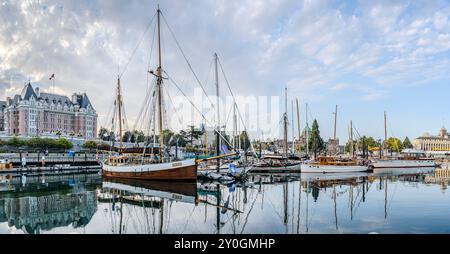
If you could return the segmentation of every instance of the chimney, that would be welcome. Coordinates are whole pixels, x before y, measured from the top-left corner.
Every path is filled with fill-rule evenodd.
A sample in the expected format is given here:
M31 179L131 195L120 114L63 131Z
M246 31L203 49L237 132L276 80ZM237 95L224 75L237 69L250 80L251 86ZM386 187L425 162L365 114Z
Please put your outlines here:
M36 87L35 89L35 93L37 97L40 97L40 92L39 87Z

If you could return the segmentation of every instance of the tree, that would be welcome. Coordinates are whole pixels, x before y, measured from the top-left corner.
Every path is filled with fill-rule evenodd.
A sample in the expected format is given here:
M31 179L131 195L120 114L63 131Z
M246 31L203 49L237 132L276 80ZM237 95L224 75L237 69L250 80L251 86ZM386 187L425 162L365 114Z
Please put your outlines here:
M129 131L127 131L123 134L122 138L122 142L132 142L133 144L133 133Z
M98 133L99 138L103 140L104 141L110 141L112 137L114 137L113 133L108 131L106 128L102 127L101 127L99 131L99 135Z
M392 156L393 151L401 151L403 149L401 140L397 138L393 137L392 137L388 139L386 143L387 143L387 147L390 151Z
M22 140L17 137L13 137L13 138L7 141L6 144L6 145L18 148L19 147L25 146L26 144L26 142Z
M169 147L172 144L173 140L174 132L170 131L172 130L167 129L163 131L163 136L164 144L168 145Z
M97 147L97 143L94 141L88 141L83 144L83 148L88 149L96 149Z
M314 154L314 158L318 157L317 156L317 153L320 153L325 147L324 142L320 135L320 132L318 123L316 119L315 119L312 125L312 127L310 135L309 145L310 149Z
M56 141L56 143L57 147L61 149L69 149L73 148L73 144L68 140L64 138L61 138Z
M412 149L413 147L413 146L408 137L406 136L404 140L402 145L404 149Z
M136 131L135 129L134 134L135 137L137 142L140 143L145 141L145 136L144 132L140 131Z
M250 145L250 140L246 131L242 131L242 132L239 136L241 147L244 151L247 151L250 147L251 143Z
M198 140L204 133L204 131L203 130L195 129L195 126L189 126L189 130L186 133L189 138L189 141L191 145L191 147L193 146L193 142L194 140Z

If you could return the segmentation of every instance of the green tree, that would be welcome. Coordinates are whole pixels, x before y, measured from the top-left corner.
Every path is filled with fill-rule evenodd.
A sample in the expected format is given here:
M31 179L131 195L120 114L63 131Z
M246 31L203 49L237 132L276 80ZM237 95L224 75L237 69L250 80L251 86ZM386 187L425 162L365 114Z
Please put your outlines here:
M408 137L406 136L402 144L403 148L406 149L412 149L413 147L413 146Z
M99 138L103 140L104 141L110 141L111 139L114 135L105 128L103 127L101 127L99 131L99 135L98 133Z
M136 131L135 129L134 133L134 137L135 135L136 142L140 143L145 141L145 136L144 132L140 131Z
M18 148L19 147L25 146L26 144L27 143L23 140L18 138L18 137L14 137L12 138L6 142L6 145Z
M242 132L239 136L241 147L244 151L247 151L250 147L251 143L250 145L250 140L246 131L242 131Z
M315 119L312 125L312 127L310 135L309 145L310 149L314 154L314 158L316 158L318 153L322 152L325 147L324 142L320 135L320 132L318 123L316 119Z
M192 148L194 140L198 140L204 133L204 131L199 129L196 129L195 126L189 126L189 128L187 132L186 133L189 138L189 142L190 142Z
M389 137L386 143L387 143L387 147L391 154L391 156L394 151L401 151L403 149L401 140L397 138L393 137L390 138Z
M97 147L97 143L94 141L88 141L83 144L83 148L88 149L96 149Z
M59 138L56 142L56 146L61 149L69 149L73 148L73 144L68 140L64 138Z
M174 132L173 132L170 130L167 129L163 131L163 136L164 144L171 146L170 145L172 144L173 140Z

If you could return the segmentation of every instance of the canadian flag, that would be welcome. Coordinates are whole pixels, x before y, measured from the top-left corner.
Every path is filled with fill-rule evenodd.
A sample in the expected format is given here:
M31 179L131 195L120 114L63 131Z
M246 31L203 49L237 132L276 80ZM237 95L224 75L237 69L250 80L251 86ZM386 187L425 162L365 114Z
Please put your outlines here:
M51 80L55 78L55 74L52 74L50 78L48 79Z

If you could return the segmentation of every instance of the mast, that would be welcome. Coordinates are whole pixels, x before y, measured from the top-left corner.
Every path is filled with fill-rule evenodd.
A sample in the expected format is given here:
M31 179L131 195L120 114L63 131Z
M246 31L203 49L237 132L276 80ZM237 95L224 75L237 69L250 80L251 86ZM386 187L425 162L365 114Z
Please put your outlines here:
M294 135L295 131L294 118L294 102L292 99L291 104L291 117L292 115L291 119L292 123L291 122L292 128L292 153L295 154L295 133Z
M297 97L296 99L297 115L297 120L298 136L299 141L301 136L300 120L299 106L299 102ZM301 151L301 149L299 145L299 154Z
M337 123L337 119L338 105L336 105L336 109L334 115L334 139L332 139L336 142L337 137L336 130Z
M306 112L306 154L309 155L309 132L308 115L308 104L306 104L306 110L305 108Z
M354 151L353 136L353 130L352 121L350 121L350 127L349 131L350 137L350 154L353 159L354 157Z
M216 153L218 157L220 154L220 129L221 131L220 124L220 113L219 102L220 104L219 97L219 87L218 68L218 58L217 53L214 53L215 76L216 94L216 107L217 113L216 111L217 117L217 124L216 143ZM220 159L218 159L217 162L218 163L217 168L217 173L219 173L220 169Z
M236 103L234 103L233 108L233 146L235 150L237 145L236 139L237 129L237 125L236 108Z
M122 139L122 131L123 133L122 124L122 99L120 83L120 77L118 77L117 95L118 112L119 128L119 134L120 146L120 150L123 146Z
M163 122L162 101L162 66L161 45L161 39L160 18L161 12L158 5L157 15L158 31L158 58L157 79L157 85L158 107L158 112L159 134L159 142L160 147L159 151L160 159L161 163L164 159L164 147L163 126Z
M388 146L387 142L388 138L387 137L387 115L385 110L384 115L384 128L385 134L384 149L386 149L386 155L387 153Z
M287 88L285 88L285 106L284 123L284 137L285 153L287 159L288 157L288 136L287 117L288 114L287 109Z

